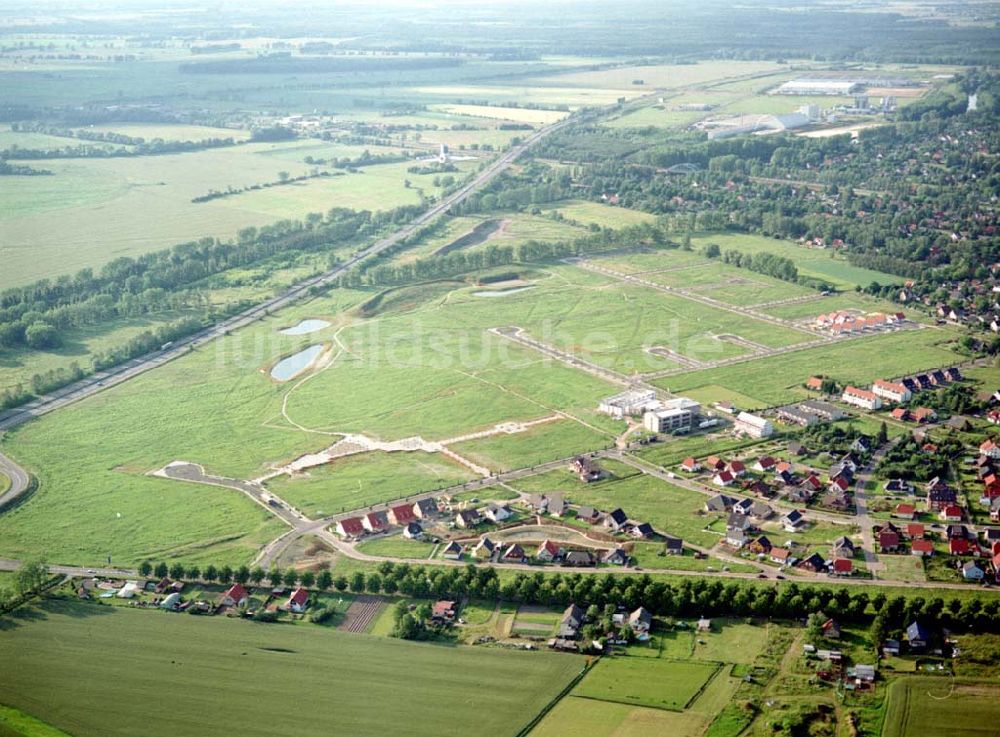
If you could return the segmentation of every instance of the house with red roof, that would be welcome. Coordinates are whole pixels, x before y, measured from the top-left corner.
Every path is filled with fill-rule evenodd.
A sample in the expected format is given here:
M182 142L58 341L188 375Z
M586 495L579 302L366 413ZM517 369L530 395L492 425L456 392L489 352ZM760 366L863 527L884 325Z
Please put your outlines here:
M537 560L545 562L552 562L556 560L561 556L562 550L557 544L550 540L546 540L540 545L535 557Z
M285 604L285 608L289 611L296 613L303 613L307 607L309 598L309 593L306 589L299 587L294 590Z
M718 486L726 487L732 484L734 480L733 475L727 470L722 470L715 474L713 478L713 483Z
M681 468L685 471L693 473L698 471L701 469L701 465L696 459L692 457L688 457L682 461Z
M899 546L899 536L897 532L889 530L881 530L878 535L879 545L882 552L895 552Z
M221 606L240 607L244 605L249 600L249 595L245 588L240 583L234 583L222 596L219 602Z
M962 519L962 508L953 504L952 505L948 505L943 508L940 513L940 518L945 521L954 522L960 522Z
M823 378L818 376L812 376L807 379L806 385L807 389L815 391L821 391L823 384Z
M851 560L844 558L837 558L833 560L832 571L830 572L834 575L843 576L850 576L853 572L853 563Z
M896 505L892 515L898 518L910 520L914 519L916 509L914 505L906 503L901 503Z
M717 471L725 468L725 463L722 459L715 455L710 455L706 460L705 464L707 468Z
M739 477L746 474L746 466L741 460L733 460L728 465L729 472L735 477Z
M337 533L342 536L348 538L354 538L364 534L365 528L360 518L352 517L338 521L335 528Z
M773 547L770 552L769 559L773 562L778 563L783 565L788 563L792 557L791 553L788 549L781 547Z
M957 555L969 555L973 552L971 542L966 538L953 538L949 540L949 553L954 556Z
M905 385L886 381L880 379L874 382L872 388L872 392L876 395L886 400L897 403L904 403L910 400L912 395L910 391Z
M416 521L417 517L411 504L406 504L393 507L389 510L388 517L391 524L405 527L408 523Z
M842 401L869 410L876 410L882 407L882 401L880 397L873 392L852 386L847 386L842 395Z
M897 407L891 411L890 415L894 420L901 421L905 421L910 419L910 411L903 407Z
M768 472L773 470L777 464L777 462L772 456L763 456L758 459L754 465L754 469L761 472Z
M366 514L362 519L363 528L371 532L380 532L388 529L389 525L388 517L386 513L381 511L374 511Z
M925 534L925 528L923 524L919 523L911 523L906 525L905 532L906 530L906 536L911 540L915 540L922 539Z
M928 557L933 555L934 549L934 545L930 540L920 539L915 539L911 544L911 555L922 557Z
M925 407L921 407L914 409L911 413L911 418L918 423L922 423L935 420L937 419L937 414L933 409Z

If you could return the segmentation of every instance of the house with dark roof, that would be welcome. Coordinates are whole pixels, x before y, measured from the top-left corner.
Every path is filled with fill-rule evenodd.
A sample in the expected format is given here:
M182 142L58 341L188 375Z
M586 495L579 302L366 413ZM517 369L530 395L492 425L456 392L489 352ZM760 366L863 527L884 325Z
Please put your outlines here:
M380 532L389 528L389 521L387 513L383 511L373 511L366 514L362 519L362 523L365 529L371 532Z
M856 548L853 542L847 536L840 536L833 541L831 550L834 555L844 558L853 558L856 553Z
M563 565L573 567L590 566L594 564L594 559L592 555L589 551L581 550L572 550L565 554L563 560Z
M708 499L705 503L705 511L710 512L721 513L729 511L736 503L736 499L722 494L718 494Z
M570 604L564 611L560 620L558 636L561 638L570 639L575 638L585 619L585 613L583 609L575 604Z
M410 539L420 539L423 535L423 529L419 522L414 521L408 523L403 530L403 537Z
M453 523L458 527L464 529L469 529L474 527L482 522L482 518L477 510L470 509L468 510L462 510L457 513Z
M630 557L622 548L618 547L606 552L602 560L603 563L610 565L625 566L628 564Z
M906 629L906 638L910 649L916 651L924 650L928 647L930 640L930 632L918 621L913 621Z
M600 513L594 508L590 506L582 506L577 509L577 519L593 524L600 520Z
M438 509L436 501L430 497L416 501L413 505L413 511L415 516L420 519L425 519L438 513Z
M812 572L817 573L824 571L826 568L826 562L821 555L817 553L813 553L797 564L798 568Z
M511 563L523 563L527 562L528 557L523 548L519 544L515 543L505 548L500 558L501 561Z
M747 548L750 553L757 555L766 555L772 550L773 546L769 539L765 536L760 536L750 542Z
M683 554L683 539L671 536L666 536L664 550L666 554L671 555Z
M630 533L633 537L647 539L654 537L656 534L654 529L650 523L646 522L642 522L631 527Z
M605 515L604 524L606 528L616 532L620 531L628 521L628 516L620 507Z
M442 558L453 560L460 560L462 557L464 552L462 547L459 543L452 541L447 545L442 553Z

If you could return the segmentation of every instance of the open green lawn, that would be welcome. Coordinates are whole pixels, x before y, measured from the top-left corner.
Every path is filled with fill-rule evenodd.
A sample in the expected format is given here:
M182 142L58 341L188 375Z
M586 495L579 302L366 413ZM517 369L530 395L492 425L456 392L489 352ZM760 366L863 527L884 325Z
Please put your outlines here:
M425 559L429 557L435 546L434 544L417 540L410 540L398 535L379 537L363 541L356 546L358 550L368 555L383 556L398 558Z
M710 632L698 632L695 637L695 642L692 657L697 660L750 664L763 649L768 637L767 626L746 624L737 620L715 619Z
M321 627L253 624L248 622L49 601L0 634L0 655L5 671L18 677L0 680L0 701L81 737L147 736L225 733L237 726L240 734L265 736L327 733L332 728L356 736L385 734L390 717L392 734L414 736L448 734L455 724L474 724L486 734L513 735L549 702L581 667L580 659L560 655L422 644L344 633ZM372 704L404 703L407 707L397 720Z
M547 209L542 212L556 212L568 219L580 222L586 225L596 224L602 227L618 228L655 221L655 216L643 212L622 207L616 207L598 202L583 200L572 200Z
M717 664L688 661L672 661L664 659L634 658L602 659L570 693L575 696L671 710L682 710L688 705L718 668Z
M887 737L916 737L932 734L945 734L957 731L970 737L985 737L996 734L996 726L1000 717L1000 684L969 681L956 681L944 678L907 677L898 679L889 686L889 697L882 736Z
M746 253L769 253L791 259L797 267L800 275L822 279L848 291L858 285L867 287L873 280L883 284L902 283L902 277L853 266L842 256L829 249L808 248L789 241L753 235L716 233L702 235L692 239L692 244L698 251L711 242L718 244L723 251L733 249Z
M756 406L767 406L807 398L808 393L803 387L804 382L822 367L840 383L866 385L878 378L895 377L912 372L951 364L960 358L947 345L953 336L946 331L925 329L896 332L849 340L727 367L697 371L667 377L655 383L676 393L713 385L721 386L757 400Z
M417 451L393 453L374 452L344 457L325 465L312 468L304 475L276 477L266 485L284 499L310 517L318 517L402 498L426 491L448 487L473 479L475 474L443 455Z
M603 433L572 420L560 420L535 426L522 433L496 435L486 438L457 443L449 447L455 452L495 472L501 472L535 465L548 461L613 446L613 438Z

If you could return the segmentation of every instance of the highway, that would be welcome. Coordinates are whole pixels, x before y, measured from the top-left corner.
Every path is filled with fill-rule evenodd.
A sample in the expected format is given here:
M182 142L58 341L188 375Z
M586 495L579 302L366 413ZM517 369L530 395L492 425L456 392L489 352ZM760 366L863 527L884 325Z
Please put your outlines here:
M576 121L572 116L535 132L518 145L505 152L468 182L402 228L353 254L349 259L329 271L296 284L283 293L189 336L177 340L164 350L158 350L130 360L112 368L100 371L40 397L20 407L0 413L0 432L14 428L31 420L83 399L156 368L230 332L246 326L308 295L311 289L330 285L365 259L376 255L396 245L494 179L540 139ZM0 497L0 509L16 500L30 487L29 474L11 459L0 453L0 470L11 479L11 488Z
M158 350L87 377L36 399L18 408L0 413L0 431L12 428L125 381L183 355L191 350L260 319L306 296L312 288L330 285L365 259L385 251L413 234L498 176L527 150L544 137L576 121L571 117L537 131L491 163L468 182L412 221L393 233L358 251L343 263L324 273L301 282L282 293L201 331L173 342L166 350Z

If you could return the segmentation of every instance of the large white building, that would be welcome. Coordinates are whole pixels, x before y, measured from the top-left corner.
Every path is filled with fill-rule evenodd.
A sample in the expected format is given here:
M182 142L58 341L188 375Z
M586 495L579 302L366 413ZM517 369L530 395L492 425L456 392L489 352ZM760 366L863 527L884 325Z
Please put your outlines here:
M774 428L772 423L765 418L746 412L741 412L737 417L735 424L736 432L757 438L770 437L774 432Z
M802 78L785 82L775 90L773 94L794 95L851 95L859 90L862 85L856 81L848 80L809 78Z
M869 410L875 410L881 408L882 404L881 398L871 391L861 389L851 386L845 388L842 396L842 400L847 403Z
M910 400L912 396L911 392L905 385L886 381L880 379L875 381L872 388L872 392L883 399L898 403L904 403Z
M658 408L660 404L656 397L655 390L630 390L602 400L599 405L599 411L609 415L616 419L623 419L627 416L634 416L641 415L645 412Z
M643 417L644 428L652 432L666 432L681 429L689 429L700 414L700 404L693 400L681 397L665 401L657 408L646 412Z

